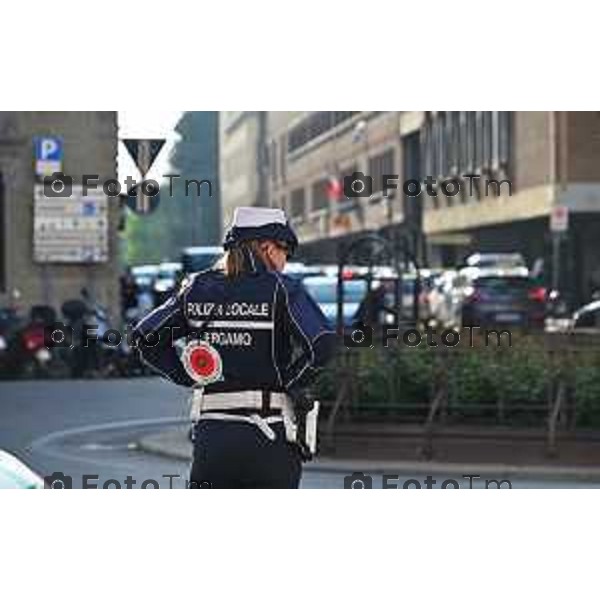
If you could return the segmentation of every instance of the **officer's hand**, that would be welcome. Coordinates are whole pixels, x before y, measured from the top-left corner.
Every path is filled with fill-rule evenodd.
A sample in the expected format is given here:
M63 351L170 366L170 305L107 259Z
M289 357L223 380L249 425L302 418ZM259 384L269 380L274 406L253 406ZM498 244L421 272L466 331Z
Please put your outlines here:
M301 441L297 441L296 444L302 460L304 462L310 462L313 458L313 454L305 443Z
M314 406L314 400L310 394L305 390L289 390L288 394L292 400L294 407L295 411L302 413L306 413L310 411Z

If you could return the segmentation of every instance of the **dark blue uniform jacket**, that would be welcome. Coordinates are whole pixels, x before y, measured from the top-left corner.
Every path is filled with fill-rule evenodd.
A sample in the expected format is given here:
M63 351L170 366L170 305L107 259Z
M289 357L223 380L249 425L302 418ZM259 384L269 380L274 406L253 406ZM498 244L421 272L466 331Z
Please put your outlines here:
M266 390L294 394L311 382L317 372L332 356L336 343L336 334L314 300L308 295L302 284L280 273L268 271L259 264L253 272L229 279L222 271L210 270L194 275L179 292L144 318L135 329L134 340L144 360L165 377L179 385L191 386L195 384L183 367L175 342L182 339L201 339L212 345L220 355L223 367L221 379L205 386L205 393L253 390Z

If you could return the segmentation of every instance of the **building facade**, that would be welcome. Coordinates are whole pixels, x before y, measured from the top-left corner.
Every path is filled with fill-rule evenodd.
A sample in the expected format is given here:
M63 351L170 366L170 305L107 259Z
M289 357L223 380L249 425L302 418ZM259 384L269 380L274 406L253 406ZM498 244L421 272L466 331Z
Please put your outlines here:
M267 171L264 156L267 113L263 111L221 111L219 115L219 162L221 205L221 218L225 228L231 223L234 209L238 206L268 206L268 190L266 186Z
M177 257L182 246L217 245L221 240L220 193L219 182L219 132L218 123L220 114L216 111L192 111L183 113L175 128L180 137L173 149L170 159L170 166L180 177L173 187L173 196L162 209L168 213L170 247L166 252L167 256ZM205 184L185 182L210 182L210 188Z
M569 230L560 237L560 285L572 291L575 303L586 300L594 286L600 288L600 274L595 263L600 255L600 112L494 112L490 111L386 112L268 112L266 128L269 204L286 208L300 234L305 259L326 262L335 261L339 244L366 231L388 232L393 229L406 240L420 261L431 266L454 266L472 251L522 251L530 264L541 258L549 276L553 236L548 225L554 206L567 206L569 213ZM349 197L339 190L344 178L358 171L374 178L369 197ZM397 176L397 188L382 189L385 174ZM403 190L403 184L413 179L421 183L421 193L416 197L414 184Z
M267 139L269 162L269 196L271 205L286 208L303 242L302 254L306 257L335 263L340 242L351 239L365 231L402 229L407 236L419 237L420 219L417 203L407 203L402 195L401 182L404 172L416 178L419 158L419 128L423 115L416 113L346 111L323 111L319 112L269 112L267 128ZM344 192L344 181L356 173L362 173L372 178L372 188L359 196L348 197ZM389 182L390 188L383 190L383 175L396 175Z
M568 230L560 236L557 280L561 288L570 291L574 305L589 300L593 289L600 289L600 280L597 263L600 256L600 171L600 112L484 112L429 112L424 122L421 136L425 169L437 174L438 180L456 176L463 185L460 193L452 197L439 192L437 197L424 196L423 227L430 248L431 260L438 263L455 264L471 251L520 251L531 265L536 259L544 259L547 284L552 280L553 233L550 229L550 216L557 206L567 207L569 215ZM511 182L500 186L485 184L494 180ZM464 174L475 174L479 179L465 179Z
M81 288L87 287L98 301L107 306L113 315L118 315L119 297L119 255L118 228L121 212L118 200L106 201L106 214L99 217L106 251L102 256L86 260L52 262L52 259L42 259L34 253L34 221L35 189L40 189L40 178L35 174L34 140L41 136L55 136L62 139L63 149L62 171L73 178L74 186L82 180L84 174L97 175L100 182L116 178L117 132L117 112L1 112L0 117L0 306L16 304L25 310L35 304L48 304L58 310L66 299L79 297ZM59 255L63 250L60 244L53 249Z

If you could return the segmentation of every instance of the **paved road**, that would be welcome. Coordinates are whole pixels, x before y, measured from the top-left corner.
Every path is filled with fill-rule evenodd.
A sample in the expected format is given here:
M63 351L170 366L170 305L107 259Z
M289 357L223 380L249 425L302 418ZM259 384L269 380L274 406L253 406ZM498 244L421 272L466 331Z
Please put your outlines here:
M111 487L139 487L184 488L189 466L185 461L173 460L145 453L136 448L135 442L145 435L160 431L187 414L186 392L155 378L140 379L101 381L0 382L0 447L14 453L42 475L60 472L72 477L73 487L83 487L83 476L89 476L89 484L101 487L111 480ZM305 470L302 488L344 488L344 473ZM600 485L581 482L525 479L512 479L512 488L600 487ZM416 480L424 489L427 485L427 473L398 473L398 479L391 479L388 484L400 487L410 480ZM428 485L439 489L447 479L454 479L461 488L469 487L469 481L459 473L442 476L435 475ZM382 487L382 474L370 473L373 488ZM485 478L473 481L473 487L485 487ZM418 485L413 481L411 487Z

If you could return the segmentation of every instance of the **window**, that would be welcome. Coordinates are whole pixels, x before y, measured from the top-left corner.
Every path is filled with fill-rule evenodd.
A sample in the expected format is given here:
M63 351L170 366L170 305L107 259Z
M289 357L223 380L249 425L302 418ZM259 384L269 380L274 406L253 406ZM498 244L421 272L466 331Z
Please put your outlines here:
M501 164L504 168L508 169L510 161L512 141L512 112L503 111L499 113L499 159Z
M498 170L500 163L500 153L499 146L500 148L499 131L499 117L500 113L497 111L492 112L491 135L492 138L491 143L491 168L494 170Z
M273 182L277 182L278 176L278 164L277 157L278 159L277 148L277 142L274 140L272 140L270 150L269 161L271 174L271 178Z
M439 141L437 131L437 119L432 119L431 124L431 136L430 140L431 150L431 166L432 172L427 174L437 178L439 171L439 153L438 149Z
M292 217L296 217L300 218L305 216L305 188L299 188L292 191L290 197L290 205L289 209Z
M448 157L449 165L449 173L453 175L458 174L459 170L460 156L459 158L460 148L460 112L456 111L451 111L447 120L447 136L449 143Z
M431 120L427 119L421 131L421 144L423 160L423 165L425 176L432 175L432 159L431 136Z
M285 150L286 146L286 136L282 135L280 139L279 150L280 170L280 174L282 183L286 184L286 162L287 158Z
M473 111L469 111L466 116L467 120L466 124L467 136L467 160L466 169L471 173L474 171L476 163L476 113Z
M437 119L438 140L439 164L438 175L442 177L448 174L447 149L448 139L446 133L446 112L439 112Z
M328 208L328 200L327 191L328 179L324 178L316 182L312 185L312 203L311 207L312 211L316 211Z
M334 126L335 126L351 118L360 111L337 111L333 113L333 122Z
M7 284L6 279L6 237L7 239L6 230L5 207L4 184L2 173L0 173L0 292L6 292L6 288Z
M492 119L493 113L489 111L484 111L483 116L483 166L487 168L491 168L492 164L493 143L492 136Z
M287 147L288 152L293 152L314 139L322 135L336 126L346 121L360 112L358 111L335 112L333 111L319 111L310 114L289 131Z
M352 177L354 172L356 172L358 168L357 164L352 164L343 169L338 175L339 180L343 187L344 183L345 177ZM343 194L339 201L342 205L341 210L350 210L350 205L351 204L347 203L349 199Z
M459 123L460 121L458 138L459 148L459 173L462 175L466 174L469 170L469 137L467 113L466 111L460 111L459 116Z
M369 161L369 169L368 174L373 178L373 192L374 194L382 191L383 185L383 175L395 175L397 171L394 165L394 149L390 149L381 154L373 157ZM400 182L396 181L392 181L391 184L400 185ZM390 191L394 191L392 187Z
M484 148L484 138L483 111L476 111L476 122L475 126L476 130L475 139L475 148L474 155L475 169L478 170L481 168L484 162L483 158Z

